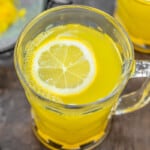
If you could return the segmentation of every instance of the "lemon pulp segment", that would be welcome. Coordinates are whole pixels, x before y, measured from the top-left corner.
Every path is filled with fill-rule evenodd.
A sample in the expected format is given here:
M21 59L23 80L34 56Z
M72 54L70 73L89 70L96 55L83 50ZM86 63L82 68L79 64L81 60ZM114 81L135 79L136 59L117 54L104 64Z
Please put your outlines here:
M42 47L39 48L34 59L33 70L32 74L34 74L36 79L39 84L43 85L43 88L46 88L52 92L56 93L57 94L69 94L78 93L85 89L93 80L95 72L95 65L93 59L94 59L90 53L90 52L87 47L78 41L74 41L69 39L67 40L55 40L48 43Z

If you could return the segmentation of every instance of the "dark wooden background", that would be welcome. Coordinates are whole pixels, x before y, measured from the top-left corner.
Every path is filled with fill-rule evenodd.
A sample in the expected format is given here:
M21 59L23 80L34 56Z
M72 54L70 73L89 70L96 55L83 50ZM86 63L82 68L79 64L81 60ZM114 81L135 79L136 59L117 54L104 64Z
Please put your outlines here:
M22 88L18 80L14 69L12 56L5 58L0 56L0 150L46 150L37 140L34 136L31 128L30 107L26 99ZM111 129L109 134L103 143L98 147L94 150L150 150L150 104L145 107L135 112L126 115L118 116L113 117ZM114 0L74 0L75 3L89 5L102 9L107 12L111 14L114 9ZM132 91L140 87L142 80L137 79L130 81L125 91L125 92ZM142 54L136 52L136 59L146 59L150 60L150 54Z

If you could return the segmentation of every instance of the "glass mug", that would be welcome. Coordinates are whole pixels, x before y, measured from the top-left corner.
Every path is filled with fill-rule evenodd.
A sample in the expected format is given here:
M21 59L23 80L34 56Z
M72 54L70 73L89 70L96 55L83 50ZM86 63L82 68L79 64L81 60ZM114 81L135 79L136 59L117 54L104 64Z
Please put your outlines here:
M101 143L101 142L107 134L112 116L114 114L122 114L134 111L142 107L148 103L150 99L150 83L149 79L150 75L150 62L146 61L135 61L134 56L134 52L132 44L123 28L118 23L114 18L102 11L91 7L86 6L74 5L62 6L53 8L41 14L30 22L23 31L18 40L15 47L14 58L15 67L18 76L23 87L25 91L26 96L28 100L31 105L31 110L33 121L33 130L38 139L48 148L53 149L77 150L84 149L91 149ZM109 35L118 48L122 61L121 72L121 76L117 85L114 90L103 98L97 99L93 102L88 103L84 104L65 104L58 101L55 101L55 97L47 98L40 94L37 90L33 89L30 83L26 78L26 73L24 69L24 66L26 62L26 58L27 48L31 45L37 44L38 46L38 41L34 42L35 37L41 33L45 35L47 30L56 26L65 25L67 24L81 24L85 26L89 27L103 34ZM136 92L121 96L120 95L126 84L131 77L147 77L147 79L144 83L140 90Z
M126 29L130 36L135 46L135 49L142 52L149 53L150 53L150 28L149 30L150 18L149 16L150 12L150 1L148 0L117 0L117 3L115 12L115 16L122 24Z

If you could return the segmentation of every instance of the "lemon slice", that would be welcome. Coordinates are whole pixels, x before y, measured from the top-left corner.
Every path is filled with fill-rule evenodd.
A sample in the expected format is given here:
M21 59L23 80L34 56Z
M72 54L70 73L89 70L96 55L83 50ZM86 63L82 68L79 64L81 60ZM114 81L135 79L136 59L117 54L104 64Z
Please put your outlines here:
M94 79L96 73L95 60L91 51L88 47L77 41L73 40L62 39L60 40L56 40L49 42L37 49L33 61L33 67L32 71L33 71L34 78L39 85L43 88L52 92L63 95L79 93L85 89L91 84Z

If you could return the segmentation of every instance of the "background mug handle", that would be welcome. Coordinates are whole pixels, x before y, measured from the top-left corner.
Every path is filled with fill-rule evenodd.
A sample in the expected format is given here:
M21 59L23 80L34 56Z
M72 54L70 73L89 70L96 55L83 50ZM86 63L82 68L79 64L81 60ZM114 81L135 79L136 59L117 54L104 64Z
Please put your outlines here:
M119 102L117 108L115 112L115 115L125 114L131 112L132 112L139 109L143 107L150 102L150 61L148 61L136 60L136 65L135 72L131 78L146 78L146 79L140 88L136 91L126 94L122 95L119 100Z

